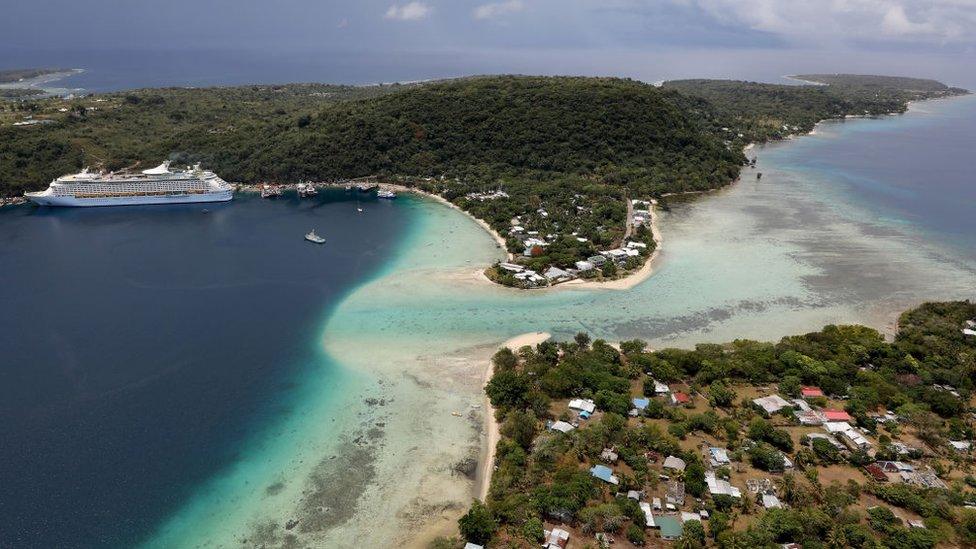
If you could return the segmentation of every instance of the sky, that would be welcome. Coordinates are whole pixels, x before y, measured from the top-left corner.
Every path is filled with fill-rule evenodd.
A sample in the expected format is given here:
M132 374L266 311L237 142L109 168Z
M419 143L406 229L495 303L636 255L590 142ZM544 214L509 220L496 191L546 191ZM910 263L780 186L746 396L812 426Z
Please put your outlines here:
M648 79L682 76L726 76L819 70L898 73L945 78L961 84L976 83L976 0L362 0L358 1L308 0L34 0L4 5L0 28L0 66L27 61L42 51L46 60L61 54L75 61L81 52L179 52L210 51L342 56L368 63L396 59L395 78L428 77L430 72L482 73L486 72L607 73Z

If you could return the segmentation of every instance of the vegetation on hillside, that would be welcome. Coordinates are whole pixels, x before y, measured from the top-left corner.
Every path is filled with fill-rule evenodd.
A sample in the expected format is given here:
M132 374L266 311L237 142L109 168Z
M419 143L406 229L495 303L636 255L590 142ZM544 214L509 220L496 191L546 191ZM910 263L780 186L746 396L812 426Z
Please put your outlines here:
M722 345L702 344L691 350L667 349L651 352L642 341L623 341L618 349L582 334L569 342L547 342L513 352L503 348L494 357L495 372L486 389L501 427L489 497L462 520L462 535L477 531L478 542L490 540L493 546L528 547L538 542L542 529L565 528L582 544L601 532L639 546L658 534L648 527L633 495L644 501L665 496L667 483L680 479L688 496L673 513L707 511L707 519L686 522L681 547L773 547L792 542L807 547L930 547L976 544L976 512L966 506L976 499L973 454L954 450L946 441L973 441L972 395L976 385L976 336L963 334L963 328L976 326L976 303L928 303L902 315L894 342L888 342L875 330L861 326L827 326L823 330L770 343L741 340ZM753 404L752 399L775 391L787 399L801 397L801 388L815 386L825 394L805 399L812 409L843 409L871 448L840 448L810 435L824 429L800 425L801 409L792 403L771 416ZM863 468L877 460L911 464L918 476L908 480L891 473L878 478ZM690 403L676 407L655 390L655 380L692 395ZM711 493L705 481L707 473L741 488L741 498ZM592 399L598 412L586 421L565 405L570 398ZM588 470L595 464L609 465L620 482L617 486L595 479ZM683 472L661 470L662 459L672 454L688 463ZM709 447L726 448L731 464L710 463ZM579 427L564 433L546 429L555 419L575 423ZM763 510L763 495L776 495L785 507ZM634 397L647 397L650 403L640 413L632 413Z
M950 88L936 81L893 77L879 77L848 75L800 75L795 78L811 82L820 82L826 85L785 85L726 80L680 80L664 82L664 87L701 100L701 104L687 106L698 111L700 119L731 142L738 145L780 139L790 135L809 132L821 120L855 115L868 116L905 112L908 101L944 97L968 93L960 88Z

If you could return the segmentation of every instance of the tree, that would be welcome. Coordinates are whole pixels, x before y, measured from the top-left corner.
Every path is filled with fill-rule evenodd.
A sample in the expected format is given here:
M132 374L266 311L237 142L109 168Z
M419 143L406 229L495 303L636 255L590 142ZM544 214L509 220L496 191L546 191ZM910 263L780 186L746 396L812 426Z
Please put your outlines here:
M795 376L785 376L779 385L779 391L792 398L796 398L800 395L801 387L801 382L799 378Z
M494 374L486 386L486 392L493 406L497 408L510 407L521 407L525 401L527 393L531 387L529 379L515 371L505 371Z
M699 461L695 460L688 464L684 472L684 479L686 492L696 497L702 497L707 489L707 484L705 480L705 469Z
M527 411L513 410L506 415L505 420L500 429L502 434L510 438L520 445L523 449L530 449L537 430L537 419L531 411Z
M474 499L471 509L464 515L458 521L461 534L468 541L482 545L486 544L491 538L498 526L496 520L488 507L483 503Z
M501 372L515 369L518 363L518 358L514 352L508 347L502 347L492 356L492 361L496 372Z
M574 340L582 351L588 348L591 341L590 337L587 333L583 332L579 332L574 336Z
M705 530L701 522L697 520L689 520L684 522L683 527L683 532L682 537L686 537L698 544L698 546L702 546L705 544L706 538Z
M639 546L643 545L645 541L645 534L643 529L632 523L628 528L626 532L627 539L633 544Z
M537 517L530 517L523 526L522 532L525 537L531 541L540 542L544 540L544 525L541 519Z
M709 401L712 406L717 407L726 408L732 405L736 396L734 391L729 388L723 381L715 381L709 386L708 393Z
M785 467L785 461L782 454L776 449L765 443L760 443L752 447L749 451L750 460L753 466L759 469L771 472L782 472Z
M639 354L644 352L646 348L646 342L638 339L629 340L620 342L620 348L622 353L629 356Z

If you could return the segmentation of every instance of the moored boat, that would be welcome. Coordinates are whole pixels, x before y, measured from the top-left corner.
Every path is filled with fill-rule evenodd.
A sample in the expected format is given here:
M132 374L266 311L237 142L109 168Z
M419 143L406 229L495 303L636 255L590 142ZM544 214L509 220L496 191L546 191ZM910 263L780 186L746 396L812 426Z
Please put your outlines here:
M377 197L383 199L395 199L397 196L395 192L388 190L381 190L377 192Z
M93 173L85 169L78 173L57 178L43 191L25 193L25 198L41 206L103 206L215 202L228 201L233 198L233 187L212 172L201 169L199 164L180 170L171 170L169 161L159 166L136 173Z
M304 183L299 183L296 187L299 197L304 198L313 196L317 195L317 191L312 183L306 183L302 182Z
M305 240L318 244L322 244L325 243L325 239L315 233L314 229L305 235Z

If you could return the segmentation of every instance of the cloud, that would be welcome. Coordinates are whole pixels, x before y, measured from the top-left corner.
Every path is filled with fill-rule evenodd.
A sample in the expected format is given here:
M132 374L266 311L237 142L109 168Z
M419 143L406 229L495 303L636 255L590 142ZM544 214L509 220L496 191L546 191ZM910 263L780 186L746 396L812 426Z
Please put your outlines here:
M489 3L477 6L474 11L474 17L477 19L491 19L513 13L519 12L524 9L524 3L520 0L509 0L501 2Z
M385 18L394 20L411 21L419 20L427 18L431 12L431 8L426 4L418 1L414 1L402 5L394 4L389 7L385 13Z
M753 30L775 34L800 42L810 42L836 40L923 42L947 43L952 42L976 42L976 0L670 0L673 5L701 10L718 23L744 25Z

